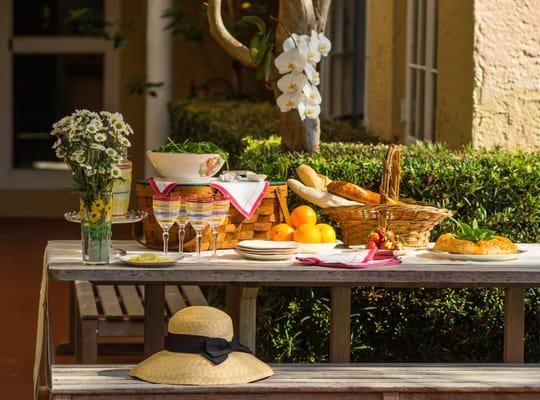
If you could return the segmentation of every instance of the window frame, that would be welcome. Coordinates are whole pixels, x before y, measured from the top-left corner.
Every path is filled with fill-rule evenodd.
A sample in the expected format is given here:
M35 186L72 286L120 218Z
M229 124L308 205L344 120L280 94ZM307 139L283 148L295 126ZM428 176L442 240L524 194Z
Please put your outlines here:
M13 36L13 0L0 1L0 85L3 89L3 93L0 97L0 190L23 190L64 189L70 185L71 177L68 171L41 170L28 168L13 168L13 147L14 143L13 130L13 54L103 54L103 103L106 110L117 111L119 107L119 56L112 43L105 39L76 36L49 35ZM104 15L106 20L113 21L120 19L121 15L121 0L104 0Z
M437 50L438 0L407 0L407 38L406 61L406 95L405 142L409 144L419 141L436 141L436 96L437 62ZM421 16L425 11L425 19ZM420 93L421 99L417 99Z

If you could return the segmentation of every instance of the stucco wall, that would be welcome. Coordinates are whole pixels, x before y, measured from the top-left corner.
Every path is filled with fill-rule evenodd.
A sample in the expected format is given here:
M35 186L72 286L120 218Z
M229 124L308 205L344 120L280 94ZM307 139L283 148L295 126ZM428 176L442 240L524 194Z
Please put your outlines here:
M368 95L367 117L368 123L367 128L376 135L387 140L403 140L404 125L400 120L400 104L405 94L405 51L406 29L406 1L400 0L368 0L369 31L368 36L368 78L367 87Z
M528 149L540 149L540 2L536 0L476 0L474 14L475 20L474 51L475 73L474 86L473 145L491 147L496 145L511 147L518 145Z
M474 37L473 0L439 0L438 17L437 85L436 114L436 141L445 143L452 148L456 148L472 142L472 120L473 100L472 96L474 75L473 48Z

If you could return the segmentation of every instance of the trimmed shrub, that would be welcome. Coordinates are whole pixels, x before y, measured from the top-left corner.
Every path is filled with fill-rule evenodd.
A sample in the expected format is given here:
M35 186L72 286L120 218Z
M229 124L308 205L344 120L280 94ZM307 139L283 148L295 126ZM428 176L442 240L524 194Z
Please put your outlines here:
M502 360L503 326L503 289L402 289L354 288L352 299L352 361L498 362ZM453 210L457 219L470 223L475 218L481 226L486 226L519 242L540 242L540 154L498 150L475 150L468 148L452 151L441 145L415 145L403 148L401 197L409 197ZM329 348L329 291L325 289L299 289L265 288L259 298L258 351L266 360L304 362L327 361ZM378 190L385 146L344 143L329 143L321 145L321 155L280 153L278 137L267 140L247 139L247 146L240 159L244 167L265 174L274 179L281 180L296 176L295 167L303 162L332 178L351 181L373 190ZM526 361L538 361L540 357L540 289L529 289L526 298ZM456 227L450 220L434 231L433 238ZM298 198L291 197L291 207L300 202Z
M229 152L234 165L237 156L241 153L245 146L244 137L263 138L279 134L279 111L276 106L265 102L258 103L236 100L221 100L205 98L194 98L170 103L169 108L171 122L172 136L177 140L212 141ZM365 131L363 127L354 127L347 121L322 119L321 124L321 141L364 142L373 143L377 140Z

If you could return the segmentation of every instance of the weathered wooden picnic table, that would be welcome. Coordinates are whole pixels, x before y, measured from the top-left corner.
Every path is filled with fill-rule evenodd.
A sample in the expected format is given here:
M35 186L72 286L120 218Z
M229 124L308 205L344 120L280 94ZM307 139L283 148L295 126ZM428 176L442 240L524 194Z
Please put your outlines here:
M56 258L51 254L47 263L49 279L66 281L85 280L97 283L126 283L145 285L145 353L149 355L163 348L164 316L164 285L175 283L203 285L227 285L227 309L233 319L240 341L254 350L256 334L256 301L258 289L262 286L330 287L332 308L331 362L349 362L350 314L351 287L360 286L428 288L480 288L505 288L504 362L521 363L524 357L524 292L527 287L540 287L540 245L521 245L528 251L517 260L506 262L455 262L438 259L426 252L415 252L402 258L404 263L396 266L361 269L340 269L298 265L291 262L265 262L244 260L232 251L221 251L217 260L199 262L188 256L176 266L163 268L131 267L116 263L99 266L84 265L70 257ZM132 249L136 244L129 242L118 242L115 247Z

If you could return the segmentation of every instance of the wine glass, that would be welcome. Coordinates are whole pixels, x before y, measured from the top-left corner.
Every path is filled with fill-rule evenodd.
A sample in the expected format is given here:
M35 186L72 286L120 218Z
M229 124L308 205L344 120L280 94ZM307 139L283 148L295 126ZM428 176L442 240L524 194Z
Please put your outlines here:
M153 212L155 217L163 232L163 253L167 255L168 253L168 249L169 231L176 221L177 220L180 206L180 196L170 195L153 195Z
M212 215L209 220L209 224L212 230L212 247L213 251L212 258L217 258L217 246L218 230L220 226L225 224L228 216L230 205L230 200L224 197L216 196L213 202Z
M196 239L197 257L199 261L201 258L201 249L202 233L203 229L212 215L213 207L213 198L210 196L192 196L187 198L186 205L187 203L187 215L189 222L196 232Z
M176 222L177 222L179 229L179 254L183 256L183 250L185 235L185 228L188 223L187 208L187 202L185 198L182 198L180 202L179 212L178 217Z

